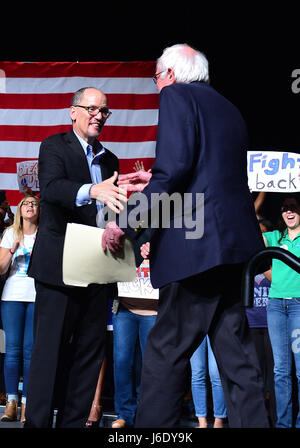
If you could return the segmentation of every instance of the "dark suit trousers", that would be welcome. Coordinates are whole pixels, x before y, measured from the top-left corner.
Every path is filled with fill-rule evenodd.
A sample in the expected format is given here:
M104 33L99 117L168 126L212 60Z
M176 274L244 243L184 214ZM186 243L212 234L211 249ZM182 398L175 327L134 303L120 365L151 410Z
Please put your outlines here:
M157 320L148 337L143 364L140 400L137 412L136 427L179 427L183 398L186 388L189 359L204 337L208 333L218 366L223 386L230 427L269 427L264 402L264 388L254 344L251 338L245 312L240 302L242 270L243 265L218 266L211 270L187 279L169 284L160 290L159 307Z
M56 420L56 427L82 427L87 419L95 392L100 369L104 355L107 319L108 301L112 288L109 286L91 285L87 288L61 288L36 282L35 330L34 348L32 353L29 377L26 410L26 427L52 427L54 407L58 409Z

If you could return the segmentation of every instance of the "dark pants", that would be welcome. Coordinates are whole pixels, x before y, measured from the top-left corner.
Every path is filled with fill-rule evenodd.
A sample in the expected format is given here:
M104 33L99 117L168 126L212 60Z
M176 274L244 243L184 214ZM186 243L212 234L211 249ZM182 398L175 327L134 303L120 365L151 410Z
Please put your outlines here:
M256 349L260 366L262 373L265 387L265 391L267 391L269 396L268 400L266 400L269 414L269 418L272 428L275 424L277 419L276 412L276 403L274 383L274 365L272 349L270 340L268 332L268 328L250 328L251 333Z
M36 291L34 348L32 354L28 385L26 412L26 427L51 427L53 423L53 410L57 407L56 427L82 427L88 417L95 392L100 369L104 355L107 319L108 300L114 289L111 284L106 286L92 285L86 288L60 288L36 282Z
M143 365L140 401L138 408L136 422L136 427L176 427L179 423L190 357L203 340L205 334L209 334L211 344L218 366L223 386L229 423L229 427L269 427L264 402L264 388L254 344L251 339L245 312L240 303L242 270L242 264L218 267L193 277L167 285L160 290L159 309L156 323L149 334Z

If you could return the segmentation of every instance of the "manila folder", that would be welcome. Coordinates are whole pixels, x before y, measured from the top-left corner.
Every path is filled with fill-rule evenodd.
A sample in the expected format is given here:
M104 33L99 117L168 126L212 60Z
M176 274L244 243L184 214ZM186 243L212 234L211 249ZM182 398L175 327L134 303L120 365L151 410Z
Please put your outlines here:
M65 238L63 256L63 282L67 285L85 287L92 283L103 284L118 282L119 281L124 282L135 281L136 273L135 257L132 242L126 237L124 241L124 247L119 251L114 254L108 250L103 251L101 243L104 230L96 227L73 223L68 223Z

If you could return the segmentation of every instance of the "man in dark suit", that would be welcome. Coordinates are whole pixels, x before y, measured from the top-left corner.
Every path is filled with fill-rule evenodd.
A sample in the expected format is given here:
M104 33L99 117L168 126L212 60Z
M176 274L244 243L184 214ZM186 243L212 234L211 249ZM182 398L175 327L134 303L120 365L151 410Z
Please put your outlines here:
M84 426L89 414L104 353L108 300L116 295L116 284L102 285L91 284L86 288L68 287L63 283L62 272L63 246L67 224L72 222L93 226L102 221L101 208L104 204L116 211L123 207L119 200L126 201L126 197L114 183L117 178L119 166L117 157L101 145L97 138L110 113L105 95L98 88L82 88L74 94L70 109L73 128L70 132L51 136L41 143L39 158L39 178L41 202L40 223L28 273L35 281L36 288L35 333L34 349L32 354L26 408L26 427L52 427L54 407L58 409L56 420L56 427L77 427Z
M154 79L160 92L159 119L155 162L151 173L133 173L124 177L118 184L133 190L144 190L138 208L140 219L133 228L125 225L120 214L119 227L108 224L101 244L114 252L122 242L123 231L133 239L141 238L146 221L150 218L153 229L150 256L151 278L154 287L160 288L159 307L157 321L149 335L143 366L140 401L135 424L140 427L178 427L187 377L189 358L208 333L222 378L230 427L268 427L264 404L263 387L254 346L250 338L244 310L240 302L242 272L244 265L251 256L264 248L247 182L247 154L248 138L245 124L238 109L208 84L208 62L203 54L186 45L176 45L166 49L158 60ZM163 224L166 217L166 205L157 220L158 194L177 194L182 200L182 224L178 225L179 209L176 205L168 223ZM127 209L129 224L132 209ZM194 222L194 234L189 224Z

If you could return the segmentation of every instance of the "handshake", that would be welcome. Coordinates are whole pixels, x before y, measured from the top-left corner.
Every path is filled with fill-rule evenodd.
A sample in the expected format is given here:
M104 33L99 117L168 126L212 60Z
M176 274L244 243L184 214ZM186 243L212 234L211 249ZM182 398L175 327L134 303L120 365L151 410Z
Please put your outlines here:
M122 202L126 203L128 201L127 196L127 192L142 191L148 185L152 175L151 170L147 171L142 169L132 173L123 175L117 183L119 187L114 185L118 177L118 173L114 171L114 175L110 178L98 184L93 185L90 190L90 197L103 203L116 213L120 213L124 208ZM104 251L108 249L112 252L116 252L123 247L123 238L125 234L117 225L115 222L109 222L107 225L102 237L102 247Z
M100 183L92 185L90 192L90 197L97 200L106 205L112 210L117 213L124 209L122 202L127 203L127 192L142 191L148 184L152 175L150 171L139 170L137 172L124 175L122 177L117 183L119 187L115 186L115 183L118 177L118 173L115 171L113 175L108 179Z

